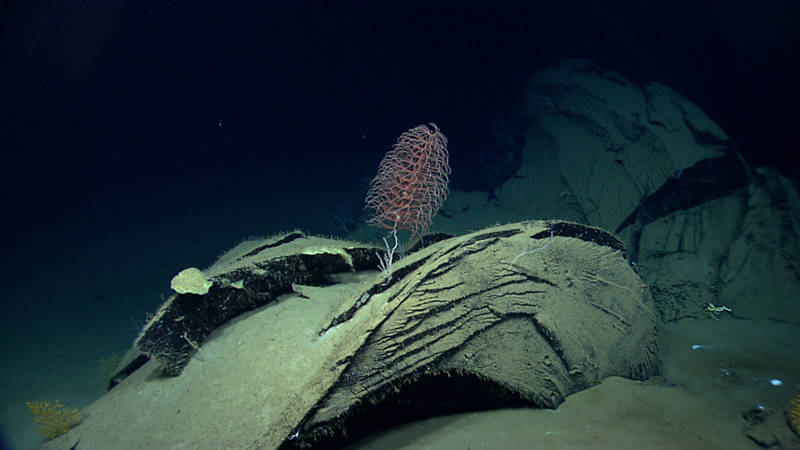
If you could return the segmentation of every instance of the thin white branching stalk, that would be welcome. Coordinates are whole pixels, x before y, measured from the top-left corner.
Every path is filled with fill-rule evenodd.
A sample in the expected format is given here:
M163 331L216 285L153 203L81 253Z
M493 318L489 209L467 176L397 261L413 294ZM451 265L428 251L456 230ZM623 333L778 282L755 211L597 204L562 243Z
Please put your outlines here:
M519 258L525 255L533 254L534 253L545 249L549 247L554 239L554 235L553 231L551 231L549 240L541 247L533 248L532 247L524 250L512 260L508 267L509 271Z
M394 238L394 246L390 246L389 242L386 237L382 237L386 248L386 254L381 254L380 252L376 252L379 262L379 268L386 277L386 279L383 284L388 284L392 278L392 265L394 257L394 254L399 245L396 228L394 229L391 234Z

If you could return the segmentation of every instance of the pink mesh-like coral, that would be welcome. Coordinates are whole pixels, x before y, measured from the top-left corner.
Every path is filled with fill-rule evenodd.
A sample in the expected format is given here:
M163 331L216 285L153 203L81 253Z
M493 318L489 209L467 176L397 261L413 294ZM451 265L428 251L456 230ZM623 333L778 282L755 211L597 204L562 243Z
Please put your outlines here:
M365 204L376 212L368 222L395 232L399 229L411 230L412 235L423 234L429 229L433 218L446 198L450 172L447 139L432 122L429 126L421 125L404 132L384 157L379 166L377 176L371 181Z

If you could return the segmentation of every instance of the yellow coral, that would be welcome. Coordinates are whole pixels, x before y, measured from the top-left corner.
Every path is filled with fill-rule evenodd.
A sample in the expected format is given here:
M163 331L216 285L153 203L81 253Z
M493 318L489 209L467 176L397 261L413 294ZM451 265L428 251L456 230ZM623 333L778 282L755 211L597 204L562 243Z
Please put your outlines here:
M787 407L787 414L789 418L789 422L795 432L800 436L800 394L792 399Z
M115 353L111 354L100 358L98 362L98 371L102 378L106 379L110 378L116 374L116 370L120 363L123 357Z
M37 425L38 430L48 439L52 439L64 433L82 422L82 416L77 408L67 408L57 400L53 404L42 401L30 402L26 402L26 406L34 414L34 421Z

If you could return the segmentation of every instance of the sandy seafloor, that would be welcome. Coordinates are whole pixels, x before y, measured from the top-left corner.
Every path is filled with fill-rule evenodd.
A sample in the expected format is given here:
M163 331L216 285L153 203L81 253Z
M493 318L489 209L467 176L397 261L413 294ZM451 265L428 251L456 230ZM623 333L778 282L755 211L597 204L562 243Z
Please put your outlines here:
M797 331L790 326L771 323L754 324L749 322L723 318L719 320L696 320L661 327L660 336L665 375L643 383L618 377L607 378L602 384L572 395L555 410L521 408L438 417L405 425L359 440L350 449L401 448L492 448L515 449L531 448L678 449L748 449L761 448L747 436L748 422L742 417L745 411L763 407L775 420L766 436L776 430L786 448L800 448L800 439L790 431L783 413L787 398L800 390L797 355ZM769 380L783 381L782 386L774 386ZM692 345L704 345L703 349L693 349Z

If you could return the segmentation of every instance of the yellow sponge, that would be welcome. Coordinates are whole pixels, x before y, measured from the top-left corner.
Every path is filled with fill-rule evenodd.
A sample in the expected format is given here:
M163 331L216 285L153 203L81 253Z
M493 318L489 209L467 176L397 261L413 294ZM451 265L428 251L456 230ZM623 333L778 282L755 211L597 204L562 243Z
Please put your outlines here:
M193 267L185 269L176 275L171 281L171 288L180 294L184 294L188 293L200 295L205 295L213 284L213 282L207 279L204 273L199 269Z

